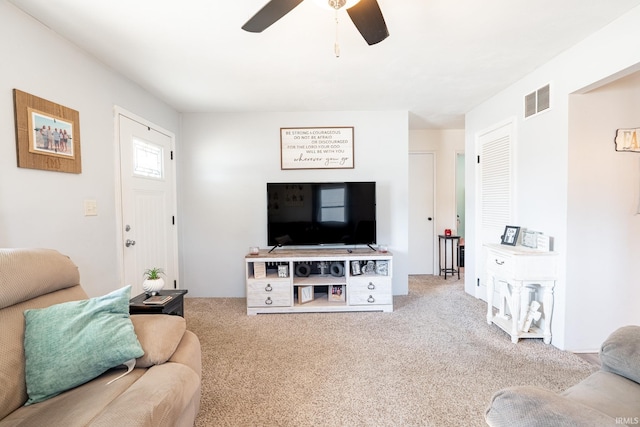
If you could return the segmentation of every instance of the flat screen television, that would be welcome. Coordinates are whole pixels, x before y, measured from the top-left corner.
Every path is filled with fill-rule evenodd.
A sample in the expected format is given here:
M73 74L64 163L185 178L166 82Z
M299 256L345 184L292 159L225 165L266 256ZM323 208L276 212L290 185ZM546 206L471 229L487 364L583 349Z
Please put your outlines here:
M268 215L268 246L322 245L371 245L376 243L376 182L331 182L293 183L267 183Z

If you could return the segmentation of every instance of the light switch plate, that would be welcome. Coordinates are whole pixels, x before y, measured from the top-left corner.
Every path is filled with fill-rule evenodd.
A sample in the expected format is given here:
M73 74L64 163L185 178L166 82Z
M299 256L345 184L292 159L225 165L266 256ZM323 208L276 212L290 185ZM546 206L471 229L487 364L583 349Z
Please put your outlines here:
M97 216L97 201L95 200L84 200L84 215L87 216Z

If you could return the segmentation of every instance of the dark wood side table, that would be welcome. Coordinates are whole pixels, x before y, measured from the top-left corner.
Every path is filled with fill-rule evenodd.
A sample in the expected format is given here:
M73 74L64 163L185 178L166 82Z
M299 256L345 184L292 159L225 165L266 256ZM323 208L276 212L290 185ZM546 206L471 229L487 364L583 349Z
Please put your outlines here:
M443 235L439 235L439 276L444 272L444 279L447 280L447 272L453 277L457 273L459 280L460 278L459 257L459 246L460 236ZM451 259L448 258L449 253L447 250L448 243L450 246L450 251ZM444 268L443 265L443 256L444 258ZM448 261L451 261L450 267ZM442 247L444 242L444 248Z
M144 304L144 302L149 296L145 292L131 299L129 304L130 310L130 314L165 314L176 315L184 317L184 295L189 291L184 289L179 290L163 290L158 293L163 296L169 295L173 298L164 304Z

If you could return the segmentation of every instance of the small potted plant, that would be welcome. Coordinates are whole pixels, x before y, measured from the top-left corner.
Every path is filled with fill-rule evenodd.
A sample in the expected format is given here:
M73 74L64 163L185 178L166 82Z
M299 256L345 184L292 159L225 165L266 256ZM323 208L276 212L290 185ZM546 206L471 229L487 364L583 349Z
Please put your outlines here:
M144 291L148 294L152 295L157 295L160 290L164 288L164 279L160 276L164 274L163 268L156 268L146 269L143 275L144 279L142 286Z

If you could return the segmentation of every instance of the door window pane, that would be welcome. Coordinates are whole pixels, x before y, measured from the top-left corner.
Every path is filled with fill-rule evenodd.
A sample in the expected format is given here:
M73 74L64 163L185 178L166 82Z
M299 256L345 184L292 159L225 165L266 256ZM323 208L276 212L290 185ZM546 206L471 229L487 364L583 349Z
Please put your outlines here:
M162 147L157 145L148 143L142 140L134 139L133 142L133 150L134 162L133 173L138 176L160 179L162 179L164 175L163 170L163 151Z

